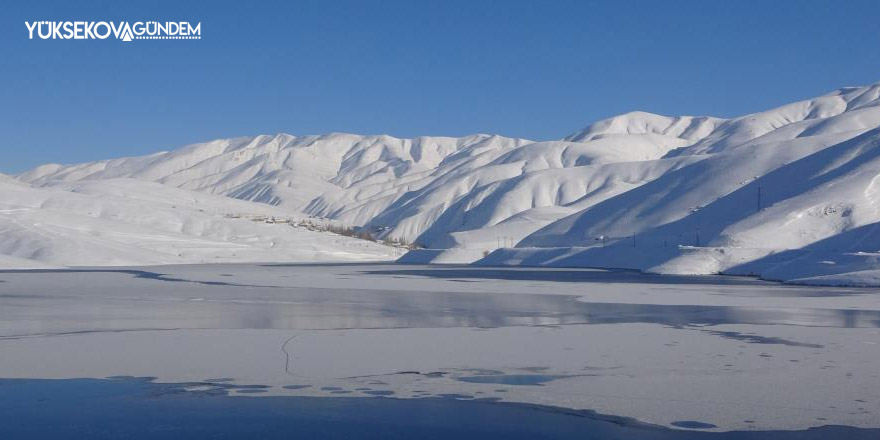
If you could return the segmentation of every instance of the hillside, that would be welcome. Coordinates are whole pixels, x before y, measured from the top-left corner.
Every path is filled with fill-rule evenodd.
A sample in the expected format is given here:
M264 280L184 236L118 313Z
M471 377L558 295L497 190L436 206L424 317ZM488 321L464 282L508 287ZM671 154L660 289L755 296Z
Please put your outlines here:
M285 223L268 224L269 219L302 219L304 215L266 205L199 193L131 179L113 179L104 181L72 183L50 188L32 188L23 184L0 181L0 267L25 268L56 266L140 265L186 263L282 261L291 262L385 260L397 258L399 250L367 241L295 227Z
M519 250L498 252L483 263L507 264L528 260L537 264L624 267L666 273L715 273L758 274L767 278L809 283L876 284L879 279L870 271L878 267L877 256L880 244L873 228L880 219L880 162L876 159L880 149L880 86L845 89L822 97L723 122L710 134L690 146L673 150L666 158L700 157L704 159L667 173L642 186L589 207L538 230L518 243ZM598 237L606 237L604 248ZM553 257L546 253L555 247Z
M492 251L480 264L525 264L618 267L660 272L757 274L769 278L809 283L874 283L875 255L880 249L872 228L879 221L876 176L880 174L880 164L875 160L880 126L880 84L840 89L826 95L731 119L686 116L670 117L635 111L594 123L559 140L536 142L482 134L460 138L426 137L411 139L343 134L298 137L286 134L219 140L152 155L73 165L45 165L15 177L40 188L124 178L256 202L364 228L379 237L400 239L430 249L410 253L406 261L471 262Z

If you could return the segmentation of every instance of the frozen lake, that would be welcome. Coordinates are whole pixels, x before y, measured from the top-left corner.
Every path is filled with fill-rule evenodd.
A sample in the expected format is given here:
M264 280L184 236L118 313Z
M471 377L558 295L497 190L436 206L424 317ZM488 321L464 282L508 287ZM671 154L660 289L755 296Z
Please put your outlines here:
M335 265L263 265L179 266L0 272L0 379L63 379L129 376L154 378L150 386L170 385L210 399L296 398L334 397L354 408L379 396L442 402L436 411L459 411L462 401L509 402L588 411L678 430L741 431L800 430L834 424L860 428L851 435L878 436L880 403L880 290L789 286L743 278L654 276L622 271L359 264ZM68 381L3 381L0 402L15 383L20 396L33 386L71 389Z

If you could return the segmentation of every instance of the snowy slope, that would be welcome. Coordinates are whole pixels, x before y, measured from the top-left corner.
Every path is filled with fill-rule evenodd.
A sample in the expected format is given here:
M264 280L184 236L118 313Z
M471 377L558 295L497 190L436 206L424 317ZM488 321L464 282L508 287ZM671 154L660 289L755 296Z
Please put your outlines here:
M877 258L880 242L873 228L880 220L880 118L880 84L869 87L847 89L812 100L721 123L714 132L693 145L673 151L668 157L705 157L699 161L665 174L649 183L550 224L519 242L520 250L498 252L483 263L510 263L527 260L538 264L625 267L667 273L718 273L759 274L765 277L800 282L814 282L813 277L823 276L822 283L871 284L872 273L860 273L858 278L836 278L832 275L878 269ZM604 236L612 243L603 248L597 238Z
M566 137L565 141L582 142L609 137L639 134L653 134L695 142L700 140L708 135L725 121L721 118L684 116L674 117L664 116L638 111L628 113L596 122L582 130Z
M194 192L131 179L110 180L67 184L52 188L31 188L21 184L0 181L0 267L32 268L46 265L61 266L120 265L220 262L264 261L388 260L397 257L397 250L371 242L293 227L288 224L268 224L253 220L262 217L301 218L302 214L265 205Z
M480 134L461 138L426 137L411 139L343 134L297 137L285 134L213 141L147 156L73 165L45 165L16 177L39 187L127 178L278 206L368 229L379 237L403 239L434 250L411 255L409 261L467 262L500 248L481 263L602 266L682 273L747 273L800 282L838 282L837 274L873 270L877 251L870 226L880 220L875 209L875 178L880 169L872 157L880 124L880 84L842 89L823 96L732 119L687 116L671 117L637 111L602 120L557 141L536 142ZM874 275L862 272L859 279L870 280Z
M0 173L0 185L9 185L28 186L27 184L10 176Z
M705 129L658 128L642 131L632 114L619 117L630 121L625 124L611 120L581 134L584 142L558 141L533 143L525 140L482 135L459 138L426 137L409 140L383 136L360 136L340 134L296 138L287 134L215 141L191 146L172 152L68 166L46 165L18 176L22 180L41 186L70 182L126 177L292 208L317 216L334 219L349 225L366 226L384 237L398 238L432 247L466 243L448 234L491 227L505 221L520 223L519 227L504 231L512 242L543 225L516 219L540 217L555 220L593 202L637 186L669 169L694 160L690 158L675 158L665 162L654 162L675 149L692 144ZM702 126L717 124L718 120L698 117ZM471 244L496 241L489 233ZM667 119L656 115L640 114L645 120ZM670 119L670 126L683 125ZM513 186L518 191L504 195ZM643 165L620 165L636 162Z
M495 136L478 135L461 138L425 137L413 139L399 139L388 136L361 136L346 134L297 137L285 134L219 140L188 146L176 151L159 153L147 156L109 160L70 166L46 165L19 176L23 180L39 185L61 181L66 182L124 177L153 181L181 188L201 191L298 209L320 194L334 189L369 186L431 171L453 154L460 159L488 150L508 148L527 142Z

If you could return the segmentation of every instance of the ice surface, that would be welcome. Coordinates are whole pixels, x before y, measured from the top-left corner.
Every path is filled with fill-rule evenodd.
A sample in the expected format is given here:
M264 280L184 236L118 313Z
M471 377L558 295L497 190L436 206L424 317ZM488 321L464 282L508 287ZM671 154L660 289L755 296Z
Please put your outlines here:
M160 382L213 382L252 386L231 391L240 395L374 396L376 391L402 398L453 395L593 410L667 426L683 421L698 421L727 429L795 429L833 424L876 428L880 403L880 295L873 289L796 286L724 277L664 276L617 271L354 264L307 265L211 265L0 272L0 378L157 377Z

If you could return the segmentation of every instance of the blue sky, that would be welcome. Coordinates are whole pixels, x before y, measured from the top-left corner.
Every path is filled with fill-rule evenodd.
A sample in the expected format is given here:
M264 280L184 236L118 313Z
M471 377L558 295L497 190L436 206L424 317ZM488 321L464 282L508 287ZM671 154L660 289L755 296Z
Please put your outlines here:
M378 1L290 1L278 2L187 2L169 1L117 2L21 1L5 4L0 31L0 131L2 138L0 172L15 173L45 162L67 163L147 153L216 138L269 133L315 134L336 131L400 136L493 133L539 140L559 138L595 120L632 110L671 114L739 115L822 94L840 87L880 82L880 1L577 1L388 0ZM25 20L185 20L203 23L201 41L29 41Z

